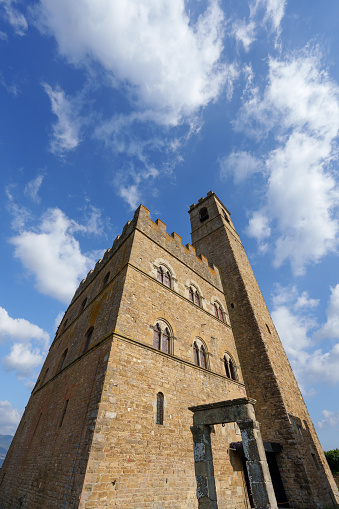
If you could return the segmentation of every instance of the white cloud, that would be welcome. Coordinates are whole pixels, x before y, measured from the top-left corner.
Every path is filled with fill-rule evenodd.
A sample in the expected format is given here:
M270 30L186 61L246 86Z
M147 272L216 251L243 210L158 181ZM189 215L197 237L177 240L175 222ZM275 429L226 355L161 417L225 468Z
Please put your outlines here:
M74 236L75 232L87 233L87 225L81 225L70 219L59 209L49 209L43 216L40 223L36 229L22 231L19 235L12 237L10 241L15 247L15 257L21 260L22 264L35 279L36 289L67 304L73 295L80 281L94 264L96 254L82 254L79 243Z
M156 179L159 175L159 171L155 168L146 164L144 169L136 171L134 167L133 167L126 171L122 172L118 172L115 176L114 182L118 190L119 194L128 204L133 211L141 202L141 187L150 179ZM132 179L133 184L126 184L126 179Z
M6 401L0 401L0 434L7 435L14 435L14 434L19 423L20 422L21 414L18 410L13 408L11 402L4 400Z
M51 151L55 154L62 155L67 151L75 149L78 145L80 141L79 137L80 125L78 120L75 115L74 109L69 99L67 99L64 91L59 86L54 89L48 84L44 83L43 86L51 102L52 111L57 117L57 121L53 127L53 139L51 143Z
M329 305L326 312L327 318L326 322L317 333L317 337L320 338L339 339L339 283L333 288L331 288L331 292Z
M11 225L13 229L18 231L22 230L26 222L31 219L31 214L29 210L25 207L16 203L11 192L11 188L10 186L6 188L6 194L8 199L7 206L9 211L12 216L12 220Z
M271 232L269 225L269 221L267 217L259 211L253 213L246 230L248 236L256 238L259 242L266 238L270 236Z
M0 339L10 338L13 340L24 342L27 342L33 339L48 343L49 339L49 334L42 329L38 326L29 322L28 320L21 318L13 318L9 316L7 311L4 308L0 307Z
M253 86L249 89L239 115L234 124L236 129L258 137L265 135L274 127L279 131L276 138L277 148L268 154L266 160L266 169L269 176L265 203L259 212L276 225L275 265L279 266L286 261L289 261L295 274L303 274L306 264L317 262L329 252L336 249L338 228L337 214L339 201L338 187L334 172L334 165L338 157L337 137L339 132L339 87L321 67L319 52L306 49L303 53L291 56L288 60L278 60L270 59L268 85L263 95Z
M277 286L273 301L272 317L294 372L304 393L309 392L309 387L313 384L337 385L339 381L339 342L330 348L325 342L322 348L318 347L319 343L316 339L318 326L311 312L314 307L318 304L317 300L310 298L305 291L300 295L295 287L283 287Z
M253 20L247 22L243 20L238 20L233 23L232 32L235 37L237 41L242 43L246 52L248 52L251 45L254 41L256 37L256 25Z
M15 371L19 379L22 379L31 376L36 368L42 365L44 358L43 352L38 348L32 347L31 344L18 343L14 343L11 347L11 351L7 356L2 359L2 363L6 371Z
M38 195L44 176L40 175L33 179L27 184L26 184L24 192L26 196L30 197L34 203L40 203L41 199Z
M128 88L131 100L143 108L153 111L155 121L168 125L175 125L205 106L219 95L227 79L227 69L219 61L223 49L224 17L217 0L211 0L205 12L201 14L195 24L189 19L184 0L132 0L108 3L104 0L81 0L75 3L67 0L40 0L38 12L40 28L55 36L61 53L67 57L69 61L78 65L89 65L93 62L99 62L108 75L112 77L114 86L121 85Z
M220 170L220 175L222 178L227 176L228 174L233 175L233 179L236 184L244 181L253 174L259 172L263 171L263 165L261 161L250 153L243 151L233 151L231 154L219 160Z
M16 34L21 36L25 35L28 28L28 24L25 16L21 13L19 11L15 6L18 2L15 0L0 0L0 7L2 6L5 16L6 21L12 26Z
M323 420L318 422L317 425L318 428L323 429L339 426L339 412L336 413L325 409L325 410L321 411L324 418Z
M0 31L0 40L5 41L9 40L8 39L8 37L6 33L2 31Z

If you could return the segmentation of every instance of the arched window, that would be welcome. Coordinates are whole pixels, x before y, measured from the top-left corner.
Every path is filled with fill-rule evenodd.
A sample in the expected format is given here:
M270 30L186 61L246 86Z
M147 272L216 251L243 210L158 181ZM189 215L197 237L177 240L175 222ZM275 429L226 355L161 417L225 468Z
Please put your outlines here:
M222 321L224 321L224 318L222 310L220 306L219 305L218 312L218 318Z
M189 300L193 303L199 307L201 307L201 299L199 293L196 289L191 286L189 288Z
M172 334L171 334L169 326L163 321L159 319L153 329L153 347L165 353L172 354L173 350L171 343Z
M223 359L224 363L226 376L231 379L236 380L237 380L237 378L235 366L234 362L231 357L227 354L225 354Z
M170 288L171 288L171 275L169 271L169 270L160 266L157 270L157 280L162 283L166 286Z
M92 336L93 335L94 327L92 326L87 332L86 337L85 346L84 344L83 354L87 352L89 347Z
M59 364L58 372L60 372L62 369L64 365L65 361L68 351L68 349L67 349L63 352L62 357Z
M105 276L103 283L103 287L104 289L107 285L109 280L110 274L110 272L108 272Z
M215 303L214 305L214 313L217 318L218 318L218 307Z
M221 306L218 302L215 302L213 307L214 309L214 314L220 321L225 322L225 319L223 310Z
M204 208L200 209L199 214L200 222L203 222L209 218L208 212L206 207L202 207Z
M163 425L164 417L164 397L163 393L159 392L157 395L157 405L156 420L156 424Z
M208 365L207 364L208 361L206 347L203 345L201 340L195 340L193 344L193 351L194 363L198 366L207 369Z

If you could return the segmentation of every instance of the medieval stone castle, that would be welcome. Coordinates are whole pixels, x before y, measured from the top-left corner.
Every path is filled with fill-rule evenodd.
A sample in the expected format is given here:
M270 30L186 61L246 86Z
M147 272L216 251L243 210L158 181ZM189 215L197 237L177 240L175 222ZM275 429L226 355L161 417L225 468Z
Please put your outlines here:
M335 507L339 496L301 394L229 212L212 191L207 196L191 207L192 245L182 246L180 235L167 233L164 222L151 220L147 209L141 205L105 254L79 286L62 320L0 473L0 509L82 508L231 509L290 507L296 509Z

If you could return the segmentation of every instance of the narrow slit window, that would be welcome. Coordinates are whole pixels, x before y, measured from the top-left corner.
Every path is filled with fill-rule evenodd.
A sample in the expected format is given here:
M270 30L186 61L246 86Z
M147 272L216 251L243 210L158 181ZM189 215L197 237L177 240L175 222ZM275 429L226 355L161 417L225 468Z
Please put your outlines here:
M62 426L64 419L67 409L69 403L69 399L68 398L65 402L62 415L60 420L59 427L63 427Z
M103 287L104 289L107 285L109 280L110 274L110 272L108 272L105 277L103 283Z
M164 419L164 397L163 393L159 392L157 395L157 405L156 420L156 424L163 425Z
M85 298L82 303L81 306L80 314L82 311L83 313L83 311L85 307L87 302L87 298Z
M86 335L86 339L83 351L83 354L87 352L89 348L90 343L92 338L94 327L91 327L88 331Z
M59 366L58 372L60 372L63 368L65 361L68 351L68 349L66 349L63 353Z

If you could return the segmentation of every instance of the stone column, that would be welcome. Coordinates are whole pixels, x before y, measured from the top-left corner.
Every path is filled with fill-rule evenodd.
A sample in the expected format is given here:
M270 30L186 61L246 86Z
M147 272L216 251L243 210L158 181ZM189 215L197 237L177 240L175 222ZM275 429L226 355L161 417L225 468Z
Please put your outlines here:
M258 421L252 420L238 420L237 423L241 431L244 453L247 460L247 468L253 499L255 509L277 509L277 504L273 487L269 471L263 444Z
M218 509L214 473L211 441L210 432L211 434L211 429L209 425L195 425L191 427L191 429L193 435L195 470L197 486L197 496L199 509Z

